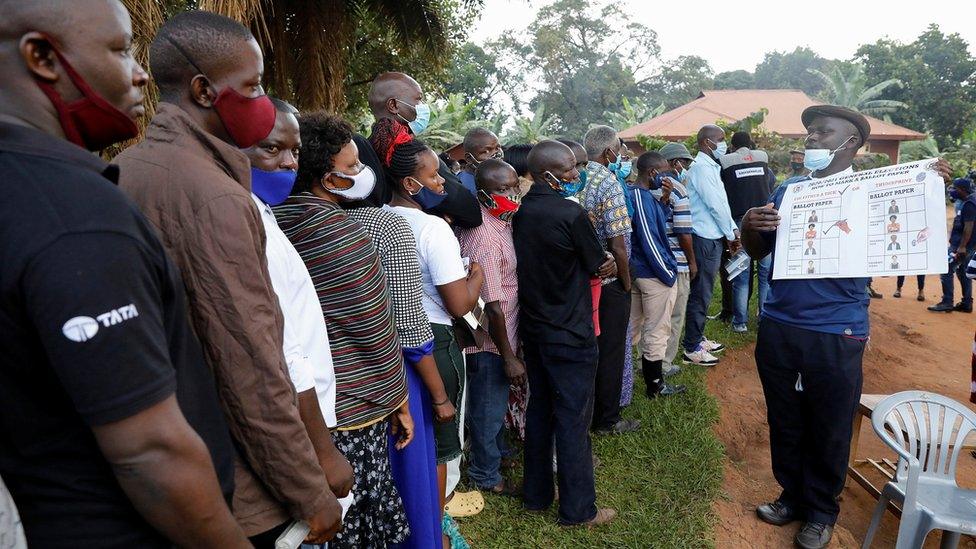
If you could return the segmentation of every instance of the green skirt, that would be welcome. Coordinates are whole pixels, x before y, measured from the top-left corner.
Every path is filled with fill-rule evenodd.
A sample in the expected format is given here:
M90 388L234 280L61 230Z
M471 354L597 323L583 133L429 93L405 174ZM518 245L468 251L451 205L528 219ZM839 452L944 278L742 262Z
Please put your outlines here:
M437 463L442 464L452 460L459 456L462 451L459 429L460 425L461 409L460 405L462 398L465 379L465 371L462 353L455 339L453 328L447 325L437 324L431 324L434 336L433 356L448 397L457 410L454 420L450 422L434 424Z

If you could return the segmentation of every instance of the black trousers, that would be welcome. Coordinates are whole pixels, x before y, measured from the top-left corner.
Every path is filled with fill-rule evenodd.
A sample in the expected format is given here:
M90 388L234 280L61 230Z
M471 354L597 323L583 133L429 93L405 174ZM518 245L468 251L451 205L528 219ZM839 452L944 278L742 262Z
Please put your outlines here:
M289 521L273 528L263 533L250 537L249 540L256 549L274 549L278 537L290 526L291 522Z
M839 511L839 505L836 500L845 483L854 415L859 402L862 386L862 359L866 341L854 337L817 332L793 327L765 318L760 323L755 355L767 407L773 475L783 489L779 499L802 513L808 521L834 525Z
M558 465L559 509L559 523L574 524L591 520L597 512L591 445L589 430L597 356L597 347L578 347L522 341L528 380L532 393L528 403L525 428L523 505L529 510L547 509L554 501L552 455L554 446Z
M627 343L627 329L630 315L631 301L631 293L624 291L621 281L617 280L603 286L599 306L599 313L601 334L598 338L599 358L596 376L592 427L596 429L610 429L621 419L621 410L620 401L622 388L625 353L630 351L630 347Z

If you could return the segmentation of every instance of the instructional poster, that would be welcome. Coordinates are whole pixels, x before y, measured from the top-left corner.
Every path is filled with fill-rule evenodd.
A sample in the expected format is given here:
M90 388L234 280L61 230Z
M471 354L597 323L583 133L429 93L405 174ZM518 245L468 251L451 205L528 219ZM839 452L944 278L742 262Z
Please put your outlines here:
M948 244L946 222L945 186L942 178L932 168L936 159L919 161L791 184L787 189L780 207L781 224L777 232L773 279L844 278L945 273L948 269Z

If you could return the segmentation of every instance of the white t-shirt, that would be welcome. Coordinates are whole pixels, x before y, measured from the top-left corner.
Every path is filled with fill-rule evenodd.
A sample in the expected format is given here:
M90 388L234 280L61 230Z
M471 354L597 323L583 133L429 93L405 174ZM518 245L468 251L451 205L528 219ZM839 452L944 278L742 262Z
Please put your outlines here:
M405 219L413 232L416 243L422 278L423 294L422 303L431 323L446 325L451 325L452 320L445 308L436 287L466 278L467 274L461 256L459 243L449 225L439 217L427 214L420 209L396 206L385 206Z
M337 423L335 408L336 395L335 376L327 330L319 300L307 268L297 251L278 226L271 208L252 193L252 197L261 215L266 235L266 255L271 282L277 296L284 320L283 349L289 375L297 392L303 392L314 387L323 417L328 427L333 428Z

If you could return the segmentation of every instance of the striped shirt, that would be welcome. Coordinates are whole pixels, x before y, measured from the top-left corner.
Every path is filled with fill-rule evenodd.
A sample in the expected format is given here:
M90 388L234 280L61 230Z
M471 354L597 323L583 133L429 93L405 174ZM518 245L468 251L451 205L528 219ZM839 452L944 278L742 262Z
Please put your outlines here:
M479 263L484 275L484 283L481 290L481 296L485 303L498 302L505 316L505 323L511 349L517 353L519 349L517 333L518 319L518 285L516 271L517 263L513 241L511 224L501 220L491 214L482 206L482 225L472 229L457 229L462 256L469 257L471 261ZM486 338L483 348L471 347L464 350L468 354L484 351L500 354L492 338Z
M386 209L371 207L361 207L345 210L348 215L358 221L371 238L378 254L387 279L396 327L402 348L417 348L433 340L433 334L428 317L422 305L423 294L421 273L416 248L416 243L408 223L400 216Z
M689 272L688 262L685 254L679 243L678 234L692 234L692 220L690 204L687 190L681 183L674 181L670 197L671 215L668 216L666 224L668 238L672 252L677 260L677 272ZM659 189L651 192L656 199L661 197L663 192Z
M375 248L364 228L336 204L307 193L290 196L285 203L273 208L280 227L293 244L305 263L314 284L325 319L330 341L336 379L336 404L337 428L341 430L359 429L384 419L406 400L406 381L399 341L395 328L386 279Z

